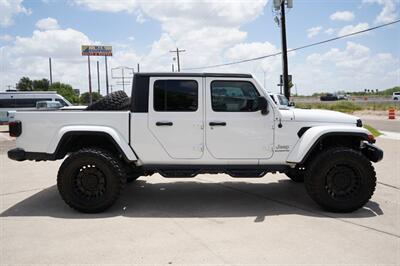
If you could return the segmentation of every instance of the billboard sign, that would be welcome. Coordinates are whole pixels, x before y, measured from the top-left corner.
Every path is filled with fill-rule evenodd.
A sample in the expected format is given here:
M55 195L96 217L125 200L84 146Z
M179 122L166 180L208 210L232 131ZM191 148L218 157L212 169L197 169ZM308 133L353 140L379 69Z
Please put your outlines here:
M82 56L112 56L112 46L101 46L87 45L83 45L81 46Z

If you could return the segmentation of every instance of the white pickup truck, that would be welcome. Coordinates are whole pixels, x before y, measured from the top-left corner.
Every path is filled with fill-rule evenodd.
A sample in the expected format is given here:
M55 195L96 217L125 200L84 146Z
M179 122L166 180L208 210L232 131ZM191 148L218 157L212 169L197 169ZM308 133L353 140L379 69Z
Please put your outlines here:
M233 177L261 177L270 172L282 172L296 182L304 182L309 195L320 205L327 210L339 212L353 211L363 206L373 194L376 183L375 171L371 163L380 161L383 156L383 151L373 145L374 138L369 131L363 128L361 120L356 117L338 112L319 110L279 109L267 93L250 74L178 73L137 73L134 77L131 99L122 92L113 93L83 110L31 111L17 111L14 122L10 123L10 135L16 137L16 147L8 152L9 158L19 161L28 160L60 160L67 156L59 169L57 183L61 196L67 204L78 211L94 213L103 211L117 200L126 183L139 177L159 173L165 177L193 177L200 173L226 173Z

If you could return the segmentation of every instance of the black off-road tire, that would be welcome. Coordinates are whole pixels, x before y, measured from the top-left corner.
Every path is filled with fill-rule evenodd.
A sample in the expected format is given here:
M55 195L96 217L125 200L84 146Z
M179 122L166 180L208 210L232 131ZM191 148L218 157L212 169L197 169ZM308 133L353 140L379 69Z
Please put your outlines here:
M333 212L351 212L360 208L366 204L373 195L376 185L376 173L370 161L359 151L345 147L335 147L327 150L315 157L306 171L305 180L305 186L307 191L311 198L326 210Z
M291 180L297 183L303 183L304 181L305 171L304 171L297 169L290 169L289 171L285 173Z
M57 180L57 186L62 199L72 208L85 213L98 213L103 211L110 207L119 197L126 184L126 173L122 164L117 158L107 151L99 149L89 148L84 148L68 156L59 169Z
M96 111L104 110L129 110L130 104L130 99L126 94L124 91L116 91L112 93L111 93L98 101L90 105L85 109L88 110Z

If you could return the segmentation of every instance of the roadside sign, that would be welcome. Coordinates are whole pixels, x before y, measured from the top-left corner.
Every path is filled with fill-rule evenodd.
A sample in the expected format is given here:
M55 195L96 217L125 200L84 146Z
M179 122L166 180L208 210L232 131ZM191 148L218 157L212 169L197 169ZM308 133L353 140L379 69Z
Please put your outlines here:
M81 46L82 56L112 56L112 46L101 46L87 45L83 45Z

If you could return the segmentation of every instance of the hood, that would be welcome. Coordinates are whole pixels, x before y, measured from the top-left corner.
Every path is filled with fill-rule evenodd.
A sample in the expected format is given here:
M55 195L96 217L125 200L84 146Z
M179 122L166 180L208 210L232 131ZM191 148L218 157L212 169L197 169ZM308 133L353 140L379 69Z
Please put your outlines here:
M295 108L291 110L293 113L293 117L296 122L312 122L335 123L347 123L356 124L358 117L351 115L335 111L316 109L299 109Z

